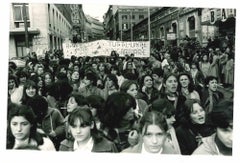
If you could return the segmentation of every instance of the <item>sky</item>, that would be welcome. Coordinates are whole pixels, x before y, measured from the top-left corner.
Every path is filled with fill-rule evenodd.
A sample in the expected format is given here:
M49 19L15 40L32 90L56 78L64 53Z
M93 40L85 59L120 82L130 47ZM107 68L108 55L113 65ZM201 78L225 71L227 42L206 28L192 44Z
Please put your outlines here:
M91 4L87 3L89 4L82 4L82 9L83 7L84 14L90 15L92 17L97 19L102 22L103 22L103 17L106 12L107 12L109 5L107 4L108 5L101 4L95 5L97 4Z

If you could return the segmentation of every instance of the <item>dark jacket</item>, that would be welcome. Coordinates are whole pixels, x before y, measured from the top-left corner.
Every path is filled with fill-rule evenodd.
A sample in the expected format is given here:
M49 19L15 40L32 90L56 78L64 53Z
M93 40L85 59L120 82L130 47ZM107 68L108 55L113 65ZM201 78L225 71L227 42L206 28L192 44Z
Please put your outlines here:
M203 137L205 137L209 136L214 133L214 129L210 126L205 124L199 125L194 125L189 123L187 124L182 124L178 127L176 129L176 134L179 144L182 156L183 155L191 155L193 152L202 142L201 142Z
M104 152L117 153L118 151L114 143L104 138L102 138L102 140L98 142L94 141L94 146L93 144L92 152ZM74 141L72 140L66 139L62 141L59 148L59 151L73 151Z

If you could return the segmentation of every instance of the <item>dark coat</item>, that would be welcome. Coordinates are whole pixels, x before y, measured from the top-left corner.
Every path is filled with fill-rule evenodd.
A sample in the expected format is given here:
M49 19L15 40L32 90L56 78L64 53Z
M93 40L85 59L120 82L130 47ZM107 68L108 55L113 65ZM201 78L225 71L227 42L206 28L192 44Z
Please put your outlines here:
M118 152L118 151L114 143L104 138L102 138L102 140L98 142L94 141L94 146L93 144L92 152L107 152L114 153ZM62 141L59 148L59 151L73 151L74 142L75 141L66 139Z
M182 156L183 155L191 155L196 148L201 144L201 138L209 136L214 133L214 129L212 127L205 124L201 125L195 125L188 123L190 124L182 124L178 127L176 129L176 134L179 144Z

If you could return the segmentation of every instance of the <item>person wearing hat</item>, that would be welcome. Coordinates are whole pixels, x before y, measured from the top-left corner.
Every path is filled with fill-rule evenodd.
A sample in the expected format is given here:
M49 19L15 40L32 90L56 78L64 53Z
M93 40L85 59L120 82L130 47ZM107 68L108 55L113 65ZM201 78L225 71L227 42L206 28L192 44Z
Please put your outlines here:
M210 136L203 139L203 143L193 152L193 155L198 155L202 154L209 155L226 155L231 156L232 154L232 141L233 121L233 101L224 99L225 100L220 101L214 108L211 114L212 121L213 123L216 127L216 132Z

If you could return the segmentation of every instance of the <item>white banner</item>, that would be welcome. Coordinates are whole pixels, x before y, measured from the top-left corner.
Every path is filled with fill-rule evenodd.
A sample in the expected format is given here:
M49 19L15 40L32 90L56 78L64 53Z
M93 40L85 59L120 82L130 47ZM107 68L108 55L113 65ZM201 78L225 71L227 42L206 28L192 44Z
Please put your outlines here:
M111 52L111 51L115 50L119 55L120 56L125 56L126 54L131 55L129 54L134 54L134 57L149 57L150 55L150 42L148 41L119 41L101 40L97 40L99 41L95 41L86 43L75 43L67 42L63 43L63 50L64 56L65 58L69 58L73 55L77 57L86 56L92 57L99 56L110 56Z

